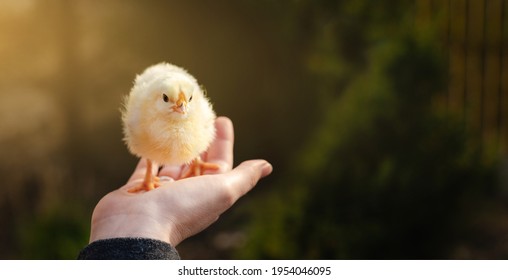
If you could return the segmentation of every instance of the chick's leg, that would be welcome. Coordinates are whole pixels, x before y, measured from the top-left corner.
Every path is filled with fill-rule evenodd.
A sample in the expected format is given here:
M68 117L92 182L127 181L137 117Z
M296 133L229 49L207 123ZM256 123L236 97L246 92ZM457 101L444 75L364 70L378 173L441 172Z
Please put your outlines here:
M139 185L132 188L127 191L130 193L134 193L142 191L149 191L154 189L160 186L160 182L158 177L153 175L152 172L152 161L148 159L147 158L147 163L145 176L143 182Z
M182 174L181 179L182 179L194 176L198 176L203 174L205 170L219 170L220 166L217 164L206 162L205 162L199 157L197 157L197 158L193 160L186 172Z

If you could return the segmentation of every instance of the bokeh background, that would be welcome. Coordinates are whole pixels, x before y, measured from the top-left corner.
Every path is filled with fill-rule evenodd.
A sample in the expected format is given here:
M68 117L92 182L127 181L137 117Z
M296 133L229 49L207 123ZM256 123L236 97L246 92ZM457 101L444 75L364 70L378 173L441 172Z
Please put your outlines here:
M177 248L184 259L508 259L508 0L348 0L134 1L0 0L0 175L3 180L0 190L0 259L74 259L88 241L90 216L96 203L104 195L124 184L138 160L129 154L122 140L119 108L124 95L128 93L135 75L150 65L164 60L187 68L206 88L218 114L230 117L235 125L235 163L252 158L265 158L274 164L274 172L207 230L183 242Z

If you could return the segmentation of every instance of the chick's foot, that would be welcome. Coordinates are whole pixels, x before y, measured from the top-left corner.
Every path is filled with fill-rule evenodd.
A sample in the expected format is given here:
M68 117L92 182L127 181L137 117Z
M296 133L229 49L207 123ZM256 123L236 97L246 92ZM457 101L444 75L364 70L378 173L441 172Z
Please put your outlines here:
M129 189L128 192L131 193L135 193L143 191L149 191L159 187L161 185L159 177L153 176L151 180L147 181L145 180L140 184L136 186Z
M215 171L220 169L220 167L218 164L206 162L202 161L200 158L196 158L198 159L193 160L186 171L182 174L181 179L202 175L206 170L210 170Z
M152 165L153 165L151 160L147 159L147 164L146 171L143 182L139 185L131 188L127 191L130 193L136 193L142 191L149 191L159 187L161 185L159 177L153 175L152 172Z

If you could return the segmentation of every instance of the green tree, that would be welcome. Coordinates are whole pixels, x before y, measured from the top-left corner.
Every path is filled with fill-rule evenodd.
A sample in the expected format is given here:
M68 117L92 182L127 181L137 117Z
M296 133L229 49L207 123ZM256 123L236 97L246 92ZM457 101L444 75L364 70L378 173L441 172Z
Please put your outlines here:
M307 65L315 77L316 86L321 88L323 117L307 144L295 159L293 171L287 173L270 196L252 204L254 217L249 229L250 239L246 248L239 252L241 258L290 258L396 259L445 258L453 257L458 246L472 241L467 232L476 216L470 211L493 199L496 189L495 164L482 161L481 153L470 141L464 125L452 116L435 110L433 100L446 86L446 66L439 52L440 48L431 26L414 26L411 12L413 7L400 1L380 1L375 4L364 1L302 1L311 15L304 20L309 28L306 36L314 42L309 48Z

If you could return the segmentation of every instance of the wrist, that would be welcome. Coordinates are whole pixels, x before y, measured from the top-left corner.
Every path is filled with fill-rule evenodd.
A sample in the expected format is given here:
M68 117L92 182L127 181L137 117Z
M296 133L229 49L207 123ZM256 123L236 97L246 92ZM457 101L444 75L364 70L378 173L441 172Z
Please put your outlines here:
M169 231L152 218L145 216L142 217L137 215L119 215L112 217L108 217L96 219L92 219L90 238L90 243L100 240L116 238L143 238L159 240L171 244L170 239Z

